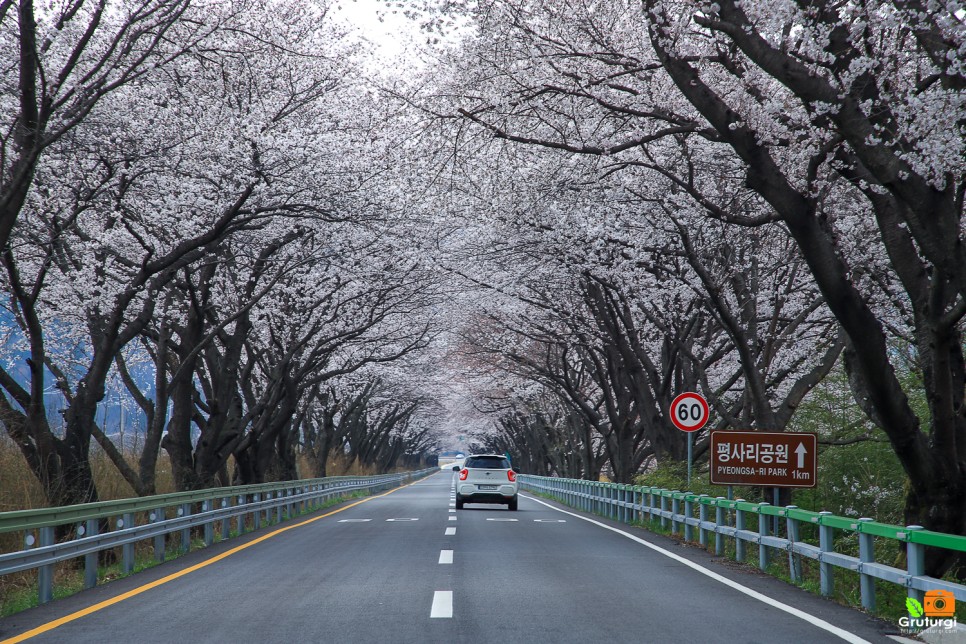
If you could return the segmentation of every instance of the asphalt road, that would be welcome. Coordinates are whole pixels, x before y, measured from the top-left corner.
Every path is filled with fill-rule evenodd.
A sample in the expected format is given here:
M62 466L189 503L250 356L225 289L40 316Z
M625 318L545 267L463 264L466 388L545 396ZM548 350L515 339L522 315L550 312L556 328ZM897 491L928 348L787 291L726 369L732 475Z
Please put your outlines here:
M443 642L581 642L889 642L893 627L771 578L659 536L574 512L523 493L517 513L496 505L469 505L457 512L452 497L453 474L441 472L411 486L318 513L309 523L301 519L216 545L133 576L0 621L0 644L36 628L30 642L157 642L162 643L351 642L410 643Z

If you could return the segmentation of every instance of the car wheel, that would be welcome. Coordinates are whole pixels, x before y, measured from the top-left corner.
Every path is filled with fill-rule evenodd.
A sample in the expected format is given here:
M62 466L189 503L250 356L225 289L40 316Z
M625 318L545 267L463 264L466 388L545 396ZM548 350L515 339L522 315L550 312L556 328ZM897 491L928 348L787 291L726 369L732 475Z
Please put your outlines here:
M508 509L512 511L516 511L518 508L518 498L519 497L515 496L509 500L508 505Z
M463 509L464 503L463 497L461 495L457 494L455 504L456 502L456 509Z

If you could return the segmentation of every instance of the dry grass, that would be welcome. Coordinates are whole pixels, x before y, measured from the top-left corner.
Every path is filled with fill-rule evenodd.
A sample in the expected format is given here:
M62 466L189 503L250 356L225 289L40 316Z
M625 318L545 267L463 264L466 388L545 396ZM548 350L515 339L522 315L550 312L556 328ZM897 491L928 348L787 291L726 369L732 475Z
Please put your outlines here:
M0 434L0 512L49 507L42 488L17 447L6 434ZM94 449L91 456L91 465L100 500L113 500L135 496L133 489L123 478L101 449ZM36 588L36 572L28 571L16 574L0 576L0 605L8 612L8 598L23 594L23 590ZM81 584L82 574L70 562L55 567L55 585L60 588L71 588ZM163 454L158 463L157 480L158 493L174 492L174 488L170 465L166 454ZM20 532L0 533L0 553L17 551L23 547ZM138 456L133 453L127 455L130 462L135 463Z
M0 512L16 510L37 508L46 506L42 488L39 483L29 470L23 457L16 445L4 434L0 434Z
M368 476L377 475L382 473L378 469L371 465L365 465L355 460L350 461L344 454L335 454L330 456L327 462L327 472L329 476Z

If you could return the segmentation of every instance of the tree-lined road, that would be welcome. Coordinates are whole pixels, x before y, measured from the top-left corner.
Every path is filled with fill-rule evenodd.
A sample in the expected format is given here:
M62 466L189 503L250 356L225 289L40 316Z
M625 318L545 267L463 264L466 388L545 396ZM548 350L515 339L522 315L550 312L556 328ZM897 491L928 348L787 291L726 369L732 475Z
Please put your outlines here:
M575 513L524 494L515 513L500 506L480 505L454 510L452 473L442 472L410 486L220 544L131 577L0 621L0 638L5 642L33 629L42 630L30 642L296 642L808 642L861 641L888 642L888 625L749 570L728 566L697 549L678 546L672 540ZM58 626L55 620L87 612ZM718 580L692 568L705 566ZM178 573L183 574L158 585L148 586Z

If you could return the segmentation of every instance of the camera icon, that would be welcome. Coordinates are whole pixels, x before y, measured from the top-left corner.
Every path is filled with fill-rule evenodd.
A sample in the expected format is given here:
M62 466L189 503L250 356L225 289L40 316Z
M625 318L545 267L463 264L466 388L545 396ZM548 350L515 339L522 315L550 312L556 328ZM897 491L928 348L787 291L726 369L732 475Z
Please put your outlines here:
M946 618L952 618L955 614L955 597L952 592L944 590L931 590L924 593L923 609L927 617Z

